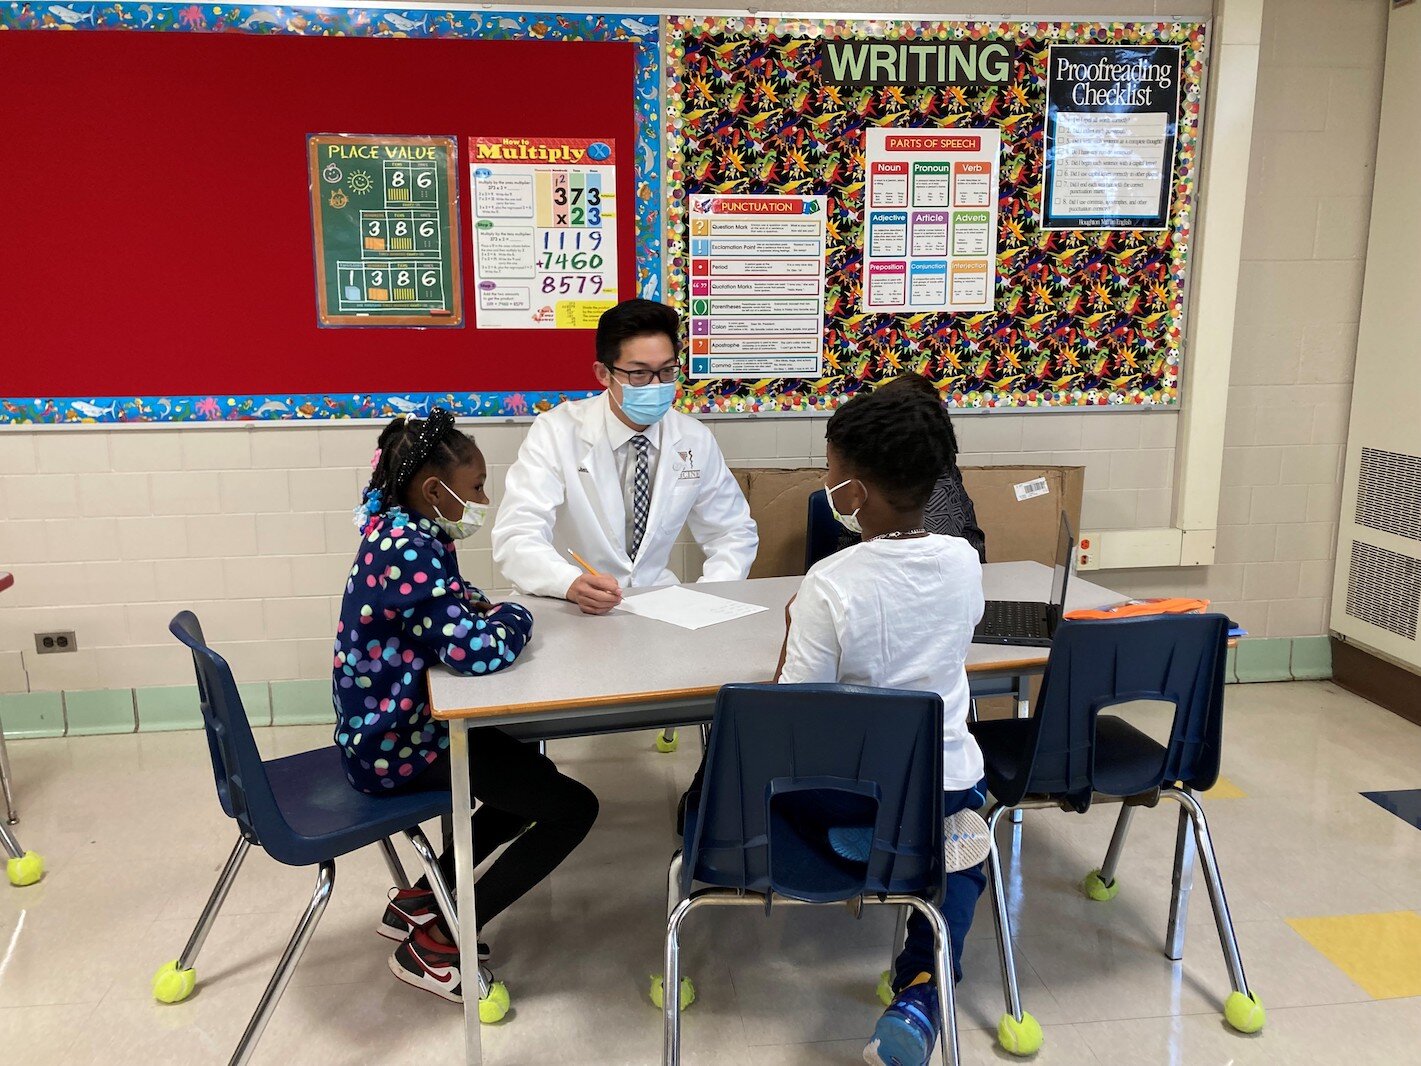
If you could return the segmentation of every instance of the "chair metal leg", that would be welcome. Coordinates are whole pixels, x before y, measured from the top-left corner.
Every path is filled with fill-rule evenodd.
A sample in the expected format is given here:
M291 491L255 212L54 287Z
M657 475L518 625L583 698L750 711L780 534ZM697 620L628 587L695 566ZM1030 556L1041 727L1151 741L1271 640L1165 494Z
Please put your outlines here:
M459 935L458 915L453 896L440 868L437 855L420 828L416 826L405 831L405 835L414 849L430 885L438 907L453 940L457 943Z
M0 792L3 792L3 797L6 810L6 824L15 825L19 820L15 804L12 782L12 774L7 751L3 729L0 729Z
M1172 894L1166 940L1166 956L1174 961L1183 960L1189 905L1192 892L1196 851L1189 814L1181 807L1178 817L1172 880Z
M230 1061L229 1066L243 1066L250 1061L256 1046L304 951L326 907L334 884L335 866L333 861L325 861L319 865L315 890L286 948Z
M391 839L386 837L378 843L395 887L402 890L410 888L410 883Z
M992 847L987 859L993 902L993 911L998 943L1004 997L1007 1010L1015 1020L1021 1021L1023 1016L1016 970L1005 886L996 838L996 828L1003 814L1008 813L1008 808L996 804L987 817L988 831L992 841Z
M538 750L540 755L547 757L547 740L538 740Z
M1244 971L1240 952L1203 807L1190 791L1170 788L1161 790L1161 795L1167 795L1181 804L1192 823L1193 833L1209 894L1221 947L1234 991L1246 997L1251 996Z
M940 910L923 900L914 900L911 906L926 918L933 927L934 937L936 980L939 996L940 1017L939 1022L941 1037L939 1051L943 1066L956 1066L960 1060L955 1001L955 980L952 967L950 932ZM899 911L906 914L907 907L902 907Z
M1103 864L1100 869L1100 879L1107 887L1113 883L1128 832L1135 812L1135 807L1128 805L1122 805Z
M683 852L678 848L674 853L668 868L667 893L667 912L668 920L681 900L680 883L683 865Z
M0 848L12 858L18 859L23 857L24 851L17 839L5 823L0 823Z
M703 756L708 749L710 734L710 723L702 723L699 728L700 743Z
M696 899L686 899L679 902L669 916L664 950L663 1039L663 1066L680 1066L680 970L679 947L680 927L688 913L696 903ZM679 857L672 865L679 868Z
M251 847L250 843L243 837L239 837L230 854L187 942L177 960L176 969L180 971L192 968L231 887Z

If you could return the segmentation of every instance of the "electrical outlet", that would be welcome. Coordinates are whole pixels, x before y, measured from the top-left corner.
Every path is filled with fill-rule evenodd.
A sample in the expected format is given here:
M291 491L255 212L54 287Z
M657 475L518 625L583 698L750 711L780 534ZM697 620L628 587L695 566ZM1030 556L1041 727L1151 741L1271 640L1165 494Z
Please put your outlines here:
M78 645L75 631L56 631L45 633L35 633L35 640L37 654L50 654L74 652L78 650Z

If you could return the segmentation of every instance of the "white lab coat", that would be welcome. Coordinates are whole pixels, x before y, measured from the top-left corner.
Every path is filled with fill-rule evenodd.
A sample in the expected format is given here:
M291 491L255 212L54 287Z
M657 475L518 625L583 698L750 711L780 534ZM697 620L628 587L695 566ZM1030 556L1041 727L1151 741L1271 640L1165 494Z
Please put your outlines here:
M664 417L647 526L635 564L628 555L623 487L607 432L609 397L604 393L591 399L564 403L536 418L508 475L492 533L493 558L505 577L526 594L561 598L582 570L566 554L570 547L601 573L614 576L624 588L674 584L678 579L667 566L673 546L686 524L706 555L702 582L745 579L757 553L758 535L746 501L709 430L697 420L672 410Z

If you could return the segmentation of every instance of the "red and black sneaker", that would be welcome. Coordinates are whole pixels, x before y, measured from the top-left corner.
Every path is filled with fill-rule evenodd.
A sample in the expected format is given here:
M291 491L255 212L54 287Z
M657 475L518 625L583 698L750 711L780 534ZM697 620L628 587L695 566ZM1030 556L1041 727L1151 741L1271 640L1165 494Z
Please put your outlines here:
M389 969L396 978L407 984L430 992L452 1003L462 1003L462 990L459 966L458 946L436 942L424 928L415 928L389 958Z
M415 929L429 929L432 923L438 923L443 928L442 917L438 910L434 894L430 889L409 888L391 890L387 907L377 928L379 935L395 941L405 941ZM478 957L481 962L490 959L490 949L481 941L478 945Z

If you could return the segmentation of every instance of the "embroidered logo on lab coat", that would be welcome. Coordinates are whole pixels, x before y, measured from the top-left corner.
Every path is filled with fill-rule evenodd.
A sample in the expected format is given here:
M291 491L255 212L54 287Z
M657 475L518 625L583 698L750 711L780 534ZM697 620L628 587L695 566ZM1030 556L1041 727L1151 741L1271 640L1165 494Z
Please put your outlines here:
M676 452L681 461L674 463L678 481L699 480L702 472L695 466L693 451L689 450Z

